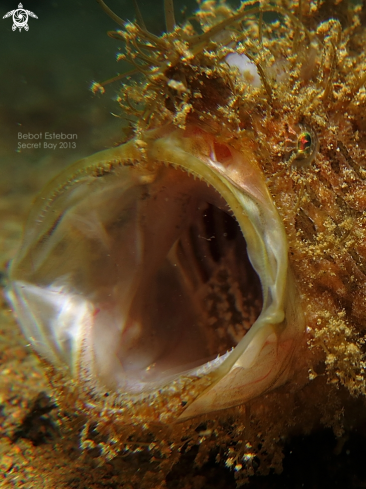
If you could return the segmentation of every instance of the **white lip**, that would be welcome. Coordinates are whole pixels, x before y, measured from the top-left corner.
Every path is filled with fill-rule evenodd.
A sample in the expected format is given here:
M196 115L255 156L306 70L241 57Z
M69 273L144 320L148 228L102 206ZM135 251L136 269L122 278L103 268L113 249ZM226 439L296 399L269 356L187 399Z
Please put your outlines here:
M52 363L71 365L76 352L80 350L82 339L81 332L88 328L87 324L91 323L93 307L89 302L80 296L68 293L58 286L42 287L29 283L20 281L14 281L11 288L7 292L7 299L16 306L17 319L21 324L23 332L40 355Z

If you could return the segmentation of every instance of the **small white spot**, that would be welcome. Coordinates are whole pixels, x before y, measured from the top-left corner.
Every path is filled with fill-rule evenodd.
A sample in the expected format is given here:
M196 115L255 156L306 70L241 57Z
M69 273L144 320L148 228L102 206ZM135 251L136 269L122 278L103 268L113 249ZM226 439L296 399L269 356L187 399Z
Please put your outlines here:
M261 84L261 80L256 66L247 56L243 54L232 53L226 56L226 61L230 66L234 66L238 68L247 82L256 87L259 87Z

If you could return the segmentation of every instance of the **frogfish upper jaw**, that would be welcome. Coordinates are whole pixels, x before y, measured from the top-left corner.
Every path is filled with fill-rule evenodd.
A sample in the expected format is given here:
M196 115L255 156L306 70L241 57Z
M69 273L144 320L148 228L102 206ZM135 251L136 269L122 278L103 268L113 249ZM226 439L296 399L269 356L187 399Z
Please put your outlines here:
M75 378L96 394L111 390L121 403L150 396L167 386L181 397L183 407L172 415L177 419L184 419L204 413L237 405L261 394L286 380L292 355L304 328L296 290L293 285L287 259L287 240L282 222L268 192L264 179L250 150L239 153L193 125L184 130L169 128L147 132L140 138L80 161L56 178L39 196L31 213L20 250L11 267L11 281L8 296L24 332L39 354L55 365L66 364ZM206 379L204 390L189 396L184 378L197 383L202 377Z

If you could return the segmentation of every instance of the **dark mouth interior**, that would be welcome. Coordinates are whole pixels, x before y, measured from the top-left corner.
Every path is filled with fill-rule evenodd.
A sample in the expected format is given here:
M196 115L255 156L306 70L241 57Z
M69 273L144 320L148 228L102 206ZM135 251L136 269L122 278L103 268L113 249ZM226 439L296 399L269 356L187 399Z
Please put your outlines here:
M238 223L231 215L226 203L214 189L188 175L183 171L165 167L158 180L144 188L130 211L134 217L140 242L125 240L131 247L142 248L142 262L135 270L119 265L116 280L120 280L125 268L127 274L136 275L130 282L130 287L134 287L134 293L123 311L117 307L117 314L126 318L116 349L116 356L123 372L123 383L126 388L134 390L141 384L154 386L190 369L200 366L235 347L258 317L262 307L261 283L248 258L246 243ZM99 335L105 331L105 319L102 314L95 331L96 352ZM135 254L132 248L126 253L131 257ZM101 362L104 356L100 351Z
M227 213L211 204L204 202L199 206L200 212L196 219L174 245L171 253L179 268L184 281L188 286L191 297L195 297L196 307L199 312L201 333L206 337L208 353L211 358L224 354L229 350L237 345L258 316L262 306L260 281L248 258L245 240L236 220Z

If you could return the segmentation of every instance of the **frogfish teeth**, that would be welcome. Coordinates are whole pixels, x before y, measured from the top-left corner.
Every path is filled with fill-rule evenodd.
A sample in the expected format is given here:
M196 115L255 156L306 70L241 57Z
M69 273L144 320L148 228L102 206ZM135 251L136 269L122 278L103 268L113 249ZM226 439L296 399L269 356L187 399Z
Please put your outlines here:
M34 202L17 256L11 264L8 296L23 332L41 358L53 366L50 375L60 405L71 406L88 420L82 433L82 447L96 446L107 459L124 450L137 450L151 442L169 471L183 446L199 444L199 454L223 446L227 465L235 468L239 480L254 469L246 463L248 447L262 460L258 474L281 463L273 441L287 436L292 428L308 430L317 421L295 413L299 398L307 410L322 403L321 396L334 399L321 414L326 423L335 425L336 387L345 386L352 395L365 394L366 243L366 126L365 121L366 35L360 21L366 13L356 4L306 2L244 3L236 11L224 2L203 2L191 22L176 26L171 2L166 2L167 32L159 37L147 30L139 12L137 23L125 23L100 0L101 5L122 27L109 35L124 42L125 52L119 56L133 65L117 98L134 131L124 143L77 162L50 182ZM94 91L105 90L101 84L93 84Z

